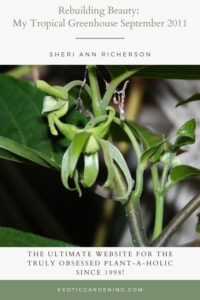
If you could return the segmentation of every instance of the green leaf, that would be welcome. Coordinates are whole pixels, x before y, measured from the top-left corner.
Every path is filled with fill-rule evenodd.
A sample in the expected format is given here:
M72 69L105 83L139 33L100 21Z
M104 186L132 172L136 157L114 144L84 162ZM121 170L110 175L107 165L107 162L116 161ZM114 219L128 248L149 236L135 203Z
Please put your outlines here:
M138 141L143 145L144 149L145 150L146 150L154 146L156 146L163 141L162 137L154 133L147 128L144 127L140 125L135 122L126 121L126 124L130 127Z
M38 151L35 151L35 150L19 144L15 142L14 141L0 136L0 155L2 158L1 154L3 149L5 154L5 158L8 158L10 155L10 160L21 161L24 159L38 164L39 165L46 167L51 167L59 169L59 165L58 165L49 159L49 158ZM12 158L12 153L16 158L17 159Z
M186 145L195 143L195 139L196 121L193 119L191 119L181 126L177 132L177 138L175 144L171 147L171 151L175 152L179 150L181 147Z
M0 148L0 158L3 159L12 161L20 163L25 163L29 162L27 160L17 156L17 155L14 154L9 151L7 151L3 149Z
M21 146L29 148L44 155L45 158L51 160L53 164L59 165L61 160L61 154L58 149L55 149L49 134L49 130L45 120L41 117L41 113L44 94L42 93L31 84L27 82L19 80L6 76L0 75L0 104L1 108L0 113L0 136L12 140Z
M158 65L144 66L121 66L114 65L110 66L106 66L107 69L112 78L115 78L121 76L122 74L126 74L129 76L125 78L127 78L131 75L128 75L132 72L131 76L148 78L169 79L200 79L200 66L198 65L168 65L162 66Z
M194 143L195 139L196 121L194 119L192 119L188 121L177 131L178 140L176 141L179 143L185 143L189 144Z
M195 168L187 165L179 165L181 166L177 166L172 169L170 175L170 185L173 185L179 182L187 179L192 177L199 176L200 174L200 169Z
M51 163L43 165L60 168L62 157L70 142L65 138L61 137L53 137L50 133L47 120L46 118L41 116L44 94L40 91L32 84L26 81L19 80L5 75L0 75L0 136L12 140L23 147L34 150L34 154ZM69 93L69 111L64 121L83 127L87 121L87 118L83 115L75 111L75 107L76 93ZM9 149L6 150L0 147L0 158L23 162L25 162L30 158L23 159L23 157L9 152ZM38 163L35 159L31 159L32 162Z
M183 105L184 105L191 102L198 101L200 100L200 93L197 93L193 95L185 100L180 101L176 106L177 107Z
M28 233L13 229L12 228L0 227L0 247L71 247L75 245L68 244L64 242L56 240L54 240L44 237L30 233Z
M149 159L150 160L154 163L157 162L163 153L164 151L164 142L165 144L166 140L161 141L163 142L158 143L158 144L151 147L145 151L144 152L141 157L140 160L141 164L143 168L146 168L148 164Z
M146 168L148 164L148 160L150 160L154 163L158 161L165 150L165 146L167 145L167 139L164 139L159 136L148 129L134 122L126 121L125 123L127 124L132 131L135 137L138 141L143 147L144 151L140 159L141 165L142 163L143 168Z

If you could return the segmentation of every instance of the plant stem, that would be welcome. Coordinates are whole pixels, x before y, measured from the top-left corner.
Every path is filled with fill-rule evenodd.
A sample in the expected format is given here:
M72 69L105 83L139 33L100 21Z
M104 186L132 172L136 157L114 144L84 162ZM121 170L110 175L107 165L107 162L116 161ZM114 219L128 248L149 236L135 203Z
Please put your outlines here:
M142 167L141 168L141 164L138 164L138 166L136 172L136 179L135 186L134 190L131 195L131 200L134 204L134 202L139 200L141 197L143 189L143 175L144 171Z
M164 165L164 166L161 179L161 191L165 192L164 191L166 182L168 173L169 171L169 164L168 164Z
M132 201L129 201L127 205L125 206L126 214L128 220L129 228L130 228L133 245L136 247L141 247L148 246L148 241L145 232L144 227L141 216L139 201L133 203Z
M137 141L134 135L131 130L127 125L127 124L123 122L119 119L118 118L114 118L114 122L122 128L129 138L135 151L138 162L139 163L141 155L141 150Z
M161 182L159 182L159 179L157 167L158 166L154 165L151 168L152 178L153 184L153 188L156 202L155 215L155 222L154 226L153 239L156 239L160 234L162 230L163 226L164 208L164 204L165 188L167 177L169 169L169 164L165 164L164 167L161 179Z
M164 196L163 198L162 194L157 194L155 198L156 198L156 203L155 220L153 236L153 239L156 239L158 237L162 230L163 226L163 222L164 208Z
M126 99L126 103L125 118L132 121L135 120L135 119L138 114L139 109L141 104L141 99L143 94L143 90L142 81L141 79L138 80L135 78L131 80L134 81L134 88L132 84L131 83L128 98ZM103 205L102 218L101 223L100 223L98 228L97 229L94 246L104 246L109 230L109 224L112 218L114 217L113 214L116 207L116 202L111 200L109 199L110 198L106 199ZM119 142L117 146L121 153L124 155L128 153L130 148L130 143L126 142ZM106 116L101 116L91 120L88 124L90 126L94 127L96 123L100 122L100 119L104 118L103 121L106 120ZM93 124L89 124L90 122Z
M154 165L156 164L152 165L151 170L153 185L153 189L155 194L158 190L160 185L159 181L158 170L156 165Z
M134 135L129 127L124 123L123 122L121 126L122 126L125 132L129 138L135 151L137 159L138 167L137 165L136 176L136 182L134 191L132 192L131 199L132 202L137 201L141 198L141 196L143 188L143 176L144 170L140 163L141 151L141 150L137 141ZM118 119L116 118L117 119L113 121L118 121L118 124L120 124Z
M133 147L134 148L137 159L138 164L136 172L136 181L135 188L131 195L131 200L132 202L137 201L140 199L142 193L143 187L143 176L144 170L140 163L141 151L140 147L134 135L128 125L117 118L114 118L114 122L123 128L124 131L127 135L128 136Z
M176 215L164 229L158 238L152 242L152 246L161 247L161 246L165 246L168 241L177 229L179 227L180 227L193 212L200 207L200 193L198 193L180 212Z
M131 193L130 199L124 199L124 203L127 203L125 207L126 212L131 233L132 239L134 246L147 246L148 244L141 216L139 201L140 201L140 196L142 192L143 184L143 170L139 164L136 172L136 181L137 179L135 190L133 193ZM93 99L92 100L93 106L93 110L97 109L99 102L99 97L100 93L96 93L96 87L94 91L94 86L98 85L96 78L96 74L93 66L89 66L88 69L89 78L90 82L90 86ZM129 127L118 119L114 118L115 123L122 127L128 136L134 148L137 157L138 163L140 162L141 151L138 143L135 137ZM126 192L127 187L123 177L121 175L119 169L115 165L114 172L114 179L116 192L119 196L123 196ZM103 114L97 111L96 116Z
M153 185L154 194L156 202L155 205L155 221L154 226L153 239L155 239L160 233L162 229L163 223L163 199L161 198L160 191L160 184L159 179L157 166L154 164L151 168L152 179Z
M91 65L90 65L86 68L88 68L88 74L90 85L92 100L92 104L93 112L96 117L101 115L103 114L100 105L101 97L98 83L97 78L96 70L95 66Z
M132 201L133 193L132 193L129 198L130 199L124 199L123 203L126 203L125 208L132 239L133 243L134 246L139 247L146 246L149 244L148 243L145 232L144 227L141 216L139 201L139 199ZM122 178L121 173L119 170L117 166L116 165L114 169L115 173L114 177L115 187L115 192L120 196L125 194L127 189L126 184L123 177Z
M79 86L85 90L89 96L89 97L93 97L91 95L91 91L89 86L86 84L83 85L83 81L79 80L76 80L72 81L65 85L65 88L68 93L71 89L72 89L77 86Z
M131 232L133 244L136 246L147 246L148 244L141 216L140 207L139 203L143 188L143 173L144 171L140 163L141 151L141 150L137 141L134 135L129 127L123 122L116 118L114 118L114 122L122 127L124 131L127 135L128 136L133 147L135 151L138 163L137 169L136 172L136 182L134 191L130 194L129 201L126 207L125 207L129 225Z

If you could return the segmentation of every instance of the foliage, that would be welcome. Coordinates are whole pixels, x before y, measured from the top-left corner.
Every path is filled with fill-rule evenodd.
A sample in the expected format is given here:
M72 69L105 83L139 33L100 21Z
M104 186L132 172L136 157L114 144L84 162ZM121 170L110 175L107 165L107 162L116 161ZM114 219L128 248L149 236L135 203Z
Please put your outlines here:
M34 234L28 233L13 229L4 227L0 227L0 246L9 247L35 247L39 246L44 247L68 247L72 246L72 245L59 241L54 240L39 236Z
M133 208L138 206L143 190L143 178L145 169L150 166L152 174L152 179L156 203L155 225L153 239L162 233L164 209L164 198L169 189L177 183L192 177L200 175L200 170L186 165L174 166L174 160L184 146L195 143L196 124L194 119L187 121L177 132L174 144L171 137L165 138L157 135L137 123L123 120L123 116L118 114L110 105L119 85L130 76L160 78L200 78L200 67L148 66L141 67L107 66L107 70L110 75L110 82L103 96L100 93L97 74L94 66L88 66L89 85L84 81L75 81L68 83L65 87L57 86L53 87L41 80L35 84L10 77L11 76L0 75L0 158L7 159L23 163L27 162L37 164L49 168L61 170L61 178L64 186L68 189L76 189L81 197L82 188L90 188L98 184L99 162L99 155L102 154L107 171L107 178L102 188L109 190L113 200L118 200L124 205L131 204ZM0 242L5 245L54 245L68 246L60 242L51 242L45 239L26 234L10 229L0 229ZM137 159L137 166L136 175L131 173L127 164L117 145L113 145L111 134L113 124L118 126L134 149ZM199 99L199 93L178 104L179 105ZM121 95L117 100L123 110L124 93L117 93ZM135 243L136 247L141 245Z

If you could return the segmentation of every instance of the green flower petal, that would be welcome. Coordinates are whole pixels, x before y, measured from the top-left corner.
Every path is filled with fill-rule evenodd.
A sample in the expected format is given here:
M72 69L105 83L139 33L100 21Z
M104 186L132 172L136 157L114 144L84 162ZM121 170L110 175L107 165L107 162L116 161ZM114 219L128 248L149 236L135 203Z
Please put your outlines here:
M51 134L55 136L59 135L58 134L58 132L55 126L54 118L53 114L49 113L51 114L48 114L47 119L48 117L48 122Z
M44 99L43 103L42 114L46 114L45 115L51 112L59 110L65 106L67 105L67 110L68 108L68 101L60 100L58 100L51 96L45 96Z
M114 171L113 173L114 166L111 154L109 150L109 142L105 141L106 140L99 139L99 142L103 152L104 158L105 163L107 168L107 173L108 173L106 181L103 186L106 187L111 187L112 183L113 185Z
M69 163L70 159L69 154L71 144L65 153L62 159L61 172L61 177L63 185L69 190L76 190L76 188L71 188L68 183L69 175Z
M107 141L109 149L109 150L113 160L117 163L118 166L121 170L127 183L127 190L124 196L117 196L117 194L115 200L121 200L127 198L131 192L133 187L134 182L132 178L128 167L124 158L119 150L115 146L108 142Z
M89 155L84 155L84 170L82 183L84 187L88 188L92 186L95 182L97 178L99 171L99 159L97 151L96 153Z
M66 124L62 122L56 117L55 116L53 112L54 125L55 123L56 125L56 126L64 136L68 139L72 141L74 138L76 134L78 134L79 131L80 133L80 129L74 125L72 124ZM51 115L50 113L49 115Z
M109 109L109 114L107 119L106 121L101 123L96 127L89 129L88 128L88 132L90 132L97 136L98 137L103 138L108 132L110 126L115 116L115 112L114 108L113 108L109 106L107 109L108 111Z
M69 154L70 150L70 146L65 153L62 160L61 172L61 176L62 182L65 187L66 188L72 191L77 190L79 194L79 198L80 197L82 196L82 192L79 183L79 179L78 172L76 169L75 171L73 179L74 179L75 187L73 187L69 186L68 179L69 181L69 166L70 156Z
M73 177L80 155L84 148L88 139L90 136L90 134L86 132L80 132L75 135L69 148L69 158L70 156L69 165L69 173L70 177Z
M67 100L68 98L68 93L64 87L56 86L54 86L54 87L45 82L46 81L41 80L37 80L36 83L36 87L42 91L43 92L50 96L52 96L63 100Z

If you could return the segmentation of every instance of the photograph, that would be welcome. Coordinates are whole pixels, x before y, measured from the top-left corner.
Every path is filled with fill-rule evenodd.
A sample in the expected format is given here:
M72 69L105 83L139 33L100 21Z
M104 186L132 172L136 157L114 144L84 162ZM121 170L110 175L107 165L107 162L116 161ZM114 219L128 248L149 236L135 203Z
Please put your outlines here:
M43 1L8 0L0 5L0 26L1 30L0 67L0 299L7 300L15 299L82 300L136 300L179 299L197 298L200 293L200 270L199 266L200 246L200 48L197 35L200 24L198 0L181 2L172 0L164 1L127 0Z
M200 179L200 114L200 66L184 65L22 65L5 65L0 67L0 247L7 247L200 247L200 193L199 189Z

